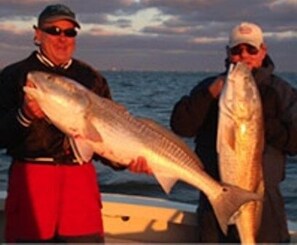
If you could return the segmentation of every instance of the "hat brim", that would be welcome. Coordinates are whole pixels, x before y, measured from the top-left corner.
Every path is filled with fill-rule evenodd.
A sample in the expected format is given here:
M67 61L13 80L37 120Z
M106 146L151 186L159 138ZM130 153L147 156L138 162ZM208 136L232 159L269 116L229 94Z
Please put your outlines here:
M252 46L258 49L259 50L261 46L261 42L260 44L258 43L256 43L251 40L237 40L239 41L235 41L229 44L229 47L232 48L238 45L243 44L247 44Z
M52 16L54 17L47 18L46 21L41 22L43 23L39 23L39 26L41 26L46 23L49 23L61 20L67 20L73 23L75 26L76 27L80 29L81 28L78 22L73 18L69 16Z

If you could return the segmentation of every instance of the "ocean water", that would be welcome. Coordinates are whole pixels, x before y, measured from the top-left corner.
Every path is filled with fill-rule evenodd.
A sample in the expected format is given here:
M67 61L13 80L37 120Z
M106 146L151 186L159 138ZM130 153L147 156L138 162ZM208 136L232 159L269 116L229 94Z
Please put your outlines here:
M133 115L140 117L145 117L153 119L168 128L170 115L174 104L179 100L182 95L186 94L202 79L213 74L198 72L144 72L111 71L107 72L102 72L107 79L111 89L114 100L126 106ZM114 171L110 167L102 165L99 161L95 163L98 173L98 183L100 182L101 192L120 193L156 197L183 202L197 204L199 196L199 191L184 183L178 182L174 187L169 195L165 194L153 176L148 176L144 174L135 174L128 171ZM286 177L281 186L285 201L286 208L289 220L297 225L297 156L288 158L286 169ZM4 151L0 151L0 190L6 190L7 184L7 174L10 158L4 154ZM280 75L296 87L297 87L297 73L281 73ZM192 149L194 146L193 139L184 139Z

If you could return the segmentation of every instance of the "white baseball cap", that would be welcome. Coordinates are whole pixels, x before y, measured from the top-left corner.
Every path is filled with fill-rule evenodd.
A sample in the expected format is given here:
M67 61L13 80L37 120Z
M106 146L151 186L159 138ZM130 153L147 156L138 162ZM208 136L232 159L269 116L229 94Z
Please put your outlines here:
M245 43L253 46L259 49L264 40L263 39L263 33L261 29L258 25L252 23L246 22L242 22L242 23L238 25L233 28L230 34L229 41L229 47L231 48L243 43Z

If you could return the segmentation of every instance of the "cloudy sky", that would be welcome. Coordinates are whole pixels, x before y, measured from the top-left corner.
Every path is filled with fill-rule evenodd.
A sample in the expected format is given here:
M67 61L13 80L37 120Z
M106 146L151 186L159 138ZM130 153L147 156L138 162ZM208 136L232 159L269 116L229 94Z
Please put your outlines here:
M67 5L75 11L82 27L77 38L77 49L75 55L78 59L82 59L100 70L112 69L137 70L204 71L222 71L225 55L225 48L231 28L242 21L252 21L262 26L269 52L277 67L277 71L292 71L296 72L297 62L297 0L142 0L63 0L59 2ZM33 33L32 25L36 24L38 15L47 4L55 3L58 1L44 0L0 0L0 68L25 57L35 48L32 41Z

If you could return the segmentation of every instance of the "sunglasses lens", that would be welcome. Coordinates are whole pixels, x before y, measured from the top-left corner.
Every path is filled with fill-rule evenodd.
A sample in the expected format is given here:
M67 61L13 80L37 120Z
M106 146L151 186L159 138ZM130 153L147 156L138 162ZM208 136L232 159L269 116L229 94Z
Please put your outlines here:
M61 31L59 28L54 27L51 27L47 28L41 29L42 31L48 34L56 36L60 35Z
M77 35L77 31L74 29L68 29L64 30L64 32L65 36L70 37L75 37Z
M235 47L230 49L231 54L234 55L240 55L242 50L241 49L241 48L237 46Z
M249 45L248 47L247 45L247 52L252 55L256 55L258 53L258 49L254 47Z
M243 46L235 46L235 47L230 49L231 55L241 55L245 49L245 53L246 52L251 55L255 55L258 54L259 50L256 48L250 45L247 45Z
M62 30L60 28L56 27L47 27L49 28L45 28L41 29L42 31L46 33L54 36L58 36L62 34L63 32L66 37L75 37L77 35L77 31L73 28Z

